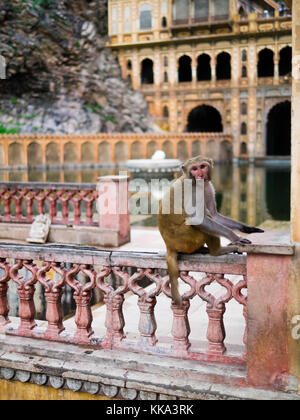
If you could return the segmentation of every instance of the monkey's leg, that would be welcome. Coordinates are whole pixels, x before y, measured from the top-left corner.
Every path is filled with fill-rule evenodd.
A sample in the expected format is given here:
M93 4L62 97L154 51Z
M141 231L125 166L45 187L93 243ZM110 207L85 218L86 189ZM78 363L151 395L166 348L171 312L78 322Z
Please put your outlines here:
M218 256L225 255L230 253L237 252L238 248L235 246L231 246L221 247L221 242L219 237L207 236L206 241L207 245L210 251L210 254L214 256Z
M241 238L237 235L230 229L207 216L205 216L203 220L197 225L197 217L187 218L186 224L190 225L199 230L210 235L215 236L222 236L228 239L233 243L249 244L252 242L246 239Z
M177 306L182 306L182 300L178 290L178 279L179 275L178 262L178 254L176 251L172 251L168 249L166 258L170 280L172 298Z

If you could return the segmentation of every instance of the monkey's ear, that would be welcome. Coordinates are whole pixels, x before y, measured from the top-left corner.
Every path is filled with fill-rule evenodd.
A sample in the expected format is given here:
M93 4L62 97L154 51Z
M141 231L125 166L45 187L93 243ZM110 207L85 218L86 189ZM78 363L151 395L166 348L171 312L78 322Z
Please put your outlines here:
M181 165L183 166L181 168L184 174L187 175L187 169L185 165Z
M214 167L214 160L209 158L207 158L208 163L209 163L212 168Z

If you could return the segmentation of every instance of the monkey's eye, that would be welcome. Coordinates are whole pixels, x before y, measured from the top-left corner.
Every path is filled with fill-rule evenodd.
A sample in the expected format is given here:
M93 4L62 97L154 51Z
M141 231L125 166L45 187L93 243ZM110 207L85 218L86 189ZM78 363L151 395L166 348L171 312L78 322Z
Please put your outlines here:
M190 169L193 171L195 171L199 168L195 166Z
M204 169L208 166L206 164L202 164L201 166L200 164L200 169Z

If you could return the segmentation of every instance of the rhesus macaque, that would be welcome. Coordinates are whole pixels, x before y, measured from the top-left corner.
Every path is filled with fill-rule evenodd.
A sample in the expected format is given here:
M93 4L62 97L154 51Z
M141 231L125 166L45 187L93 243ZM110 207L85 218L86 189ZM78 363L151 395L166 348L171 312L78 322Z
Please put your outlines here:
M160 204L158 219L158 227L166 245L167 251L166 257L170 279L172 296L173 300L179 307L183 304L178 289L178 279L179 275L178 262L178 253L185 253L190 254L197 251L208 252L212 255L217 256L239 251L237 246L251 244L249 240L239 236L230 229L235 229L245 233L251 233L264 232L260 229L249 226L226 217L217 212L215 197L215 191L211 179L213 164L213 160L204 157L198 156L187 161L182 168L183 174L172 186L163 198ZM175 203L175 198L181 195L184 196L184 183L186 179L191 179L193 197L196 193L196 184L197 180L204 180L204 214L202 218L197 215L188 215L185 210L184 205L184 199L180 201L181 209L181 214L178 214L178 204ZM223 236L232 242L227 246L222 248L220 238ZM169 215L162 210L169 208ZM192 196L190 200L195 202ZM208 248L204 247L205 243Z

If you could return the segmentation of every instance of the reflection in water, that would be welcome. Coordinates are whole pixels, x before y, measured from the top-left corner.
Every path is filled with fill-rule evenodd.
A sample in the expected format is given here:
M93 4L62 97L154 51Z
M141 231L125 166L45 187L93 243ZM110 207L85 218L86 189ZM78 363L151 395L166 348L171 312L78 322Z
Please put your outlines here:
M214 167L213 180L216 192L216 198L218 209L224 215L241 221L248 224L258 226L266 220L276 220L281 221L290 219L290 167L258 167L250 166L234 167L231 165L223 165ZM20 171L10 172L0 171L0 181L35 182L53 182L96 183L99 176L117 174L119 170L102 168L102 169L58 170L41 171L37 170L29 171ZM134 218L133 224L148 226L157 226L157 220L156 215L147 217ZM151 177L149 173L145 179L150 182ZM160 178L167 177L163 173ZM131 183L134 192L134 182ZM140 174L135 174L136 179Z

